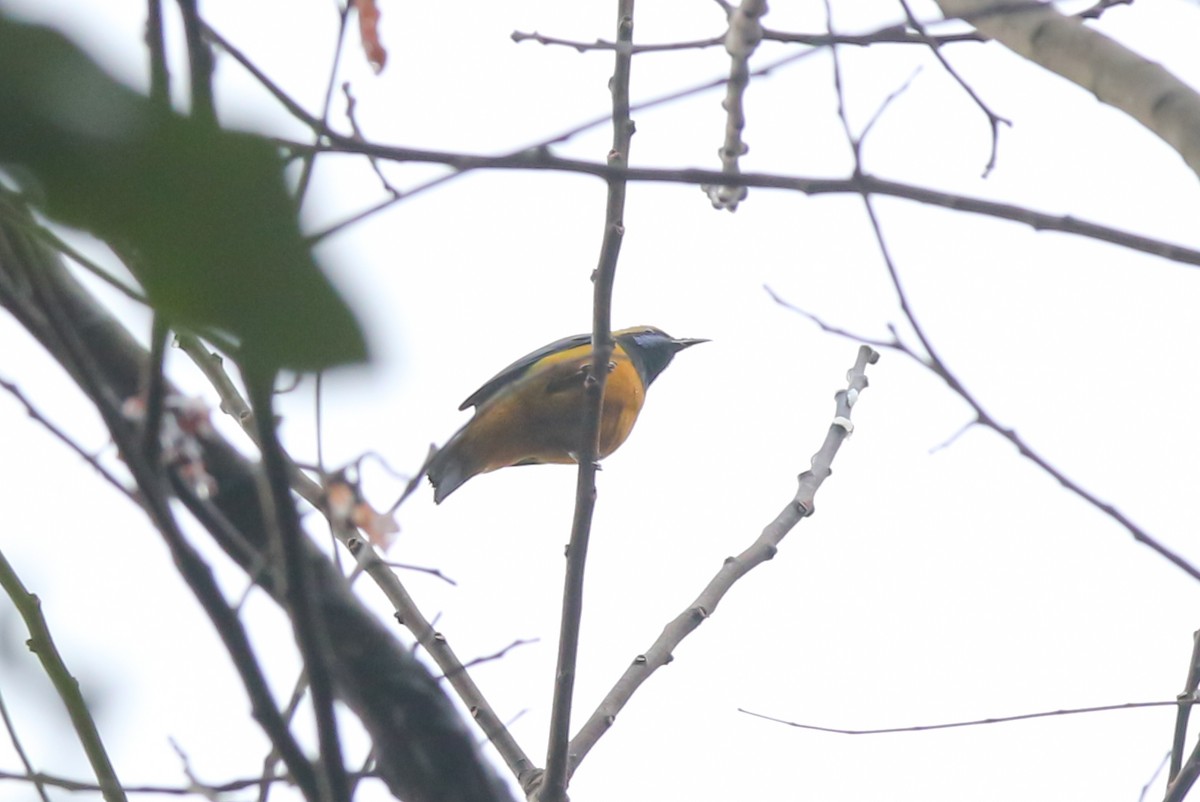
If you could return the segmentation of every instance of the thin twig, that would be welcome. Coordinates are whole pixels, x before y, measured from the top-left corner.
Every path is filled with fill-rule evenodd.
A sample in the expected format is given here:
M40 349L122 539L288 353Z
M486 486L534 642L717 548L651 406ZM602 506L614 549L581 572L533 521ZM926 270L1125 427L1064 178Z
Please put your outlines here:
M45 802L51 802L46 788L46 784L35 771L22 743L3 697L0 694L0 714L14 750L26 771L24 778L32 782L40 798Z
M972 407L978 423L994 430L1015 446L1020 454L1057 480L1062 486L1121 525L1139 542L1149 547L1195 579L1200 580L1200 570L1176 552L1164 545L1110 504L1101 500L1051 465L1048 461L1029 447L1013 430L1004 428L988 414L941 359L917 318L901 282L897 268L886 242L870 191L864 188L860 193L871 228L903 315L919 342L924 355L917 354L897 339L896 348L936 374L958 395ZM838 96L838 114L855 161L855 176L861 173L861 139L852 132L845 111L844 95L837 49L832 50L835 88ZM829 0L826 0L827 16L831 15Z
M1198 742L1180 771L1168 784L1166 792L1163 798L1163 802L1183 802L1200 775L1200 742Z
M868 729L852 729L805 724L781 719L773 716L739 708L737 712L796 728L829 733L849 735L871 735L918 732L978 726L1034 719L1121 710L1128 710L1172 706L1177 705L1178 701L1154 701L1150 702L1116 704L1056 710L954 722L920 725L909 725L897 727Z
M218 47L232 58L256 80L294 117L315 133L324 136L334 133L325 122L311 114L266 75L252 59L205 22L200 20L201 28L205 40Z
M829 323L812 313L808 311L793 305L780 297L775 291L765 284L764 289L775 302L793 312L802 316L814 323L825 332L850 340L880 348L894 348L898 343L894 338L887 340L868 337Z
M341 87L345 103L345 115L352 129L354 137L366 141L357 121L356 114L357 101L352 92L349 82L344 82ZM392 198L399 199L404 193L395 187L383 172L378 159L368 158L369 163L384 189Z
M945 16L956 16L970 22L977 30L1030 62L1071 82L1100 102L1123 112L1177 152L1193 172L1200 176L1200 97L1194 87L1158 62L1149 59L1080 20L1061 13L1054 3L1042 2L1013 4L995 0L936 0Z
M763 40L820 47L841 44L864 47L882 44L927 44L926 38L905 29L903 25L895 24L860 34L843 34L788 32L763 28ZM537 32L514 31L510 36L513 41L519 43L529 41L548 46L565 46L581 53L616 50L616 43L598 38L593 43L544 35ZM630 51L635 54L711 48L725 44L726 36L722 34L697 40L634 45ZM937 45L965 42L980 42L986 40L979 33L969 32L931 36ZM726 17L733 13L734 7L727 5ZM943 18L934 22L945 22Z
M377 203L308 237L307 241L311 246L353 224L359 222L400 202L461 176L475 168L469 167L455 170L427 181ZM609 123L612 114L601 115L571 127L531 145L524 146L511 152L512 156L533 153L550 153L551 146L565 142L593 128ZM638 102L630 104L630 113L664 105L712 89L724 87L731 79L727 76L720 76L707 81ZM750 72L749 78L765 76L783 67L805 59L820 51L809 50L787 56L768 63ZM750 186L735 181L736 186Z
M529 41L546 46L564 46L569 47L581 53L592 51L612 51L618 49L618 44L609 40L598 39L593 42L584 42L543 35L535 31L529 32L513 31L510 36L513 42L518 43ZM724 34L697 40L652 44L632 45L628 51L634 55L650 52L667 52L694 49L701 49L721 45L725 40Z
M986 178L995 167L998 155L999 129L1001 124L1011 127L1012 121L993 112L972 88L950 64L941 51L941 43L927 33L925 26L917 18L910 6L908 0L899 0L909 24L924 43L928 45L933 55L947 72L969 96L988 119L991 132L991 147L989 159L981 176Z
M0 387L15 397L24 407L28 416L40 424L56 438L90 465L107 482L136 505L142 507L142 500L114 475L103 466L96 457L89 453L65 432L49 420L30 402L17 385L0 378Z
M353 0L345 0L344 5L338 9L339 15L338 30L334 45L334 50L325 91L320 119L322 123L327 125L333 98L349 17L353 4ZM315 157L306 157L296 190L297 206L302 205L308 191L315 164Z
M902 310L926 354L925 359L903 346L900 350L935 373L958 395L971 406L979 423L995 431L1015 446L1020 454L1056 480L1066 489L1122 526L1137 541L1148 547L1178 567L1194 579L1200 580L1200 570L1181 555L1166 546L1110 504L1102 500L1065 475L1034 450L1013 430L1002 427L981 405L944 363L919 325L899 282L898 273L884 245L878 219L869 197L866 202L871 222L899 297Z
M975 31L939 35L912 31L896 23L861 34L785 32L768 28L763 29L763 40L820 47L839 44L863 47L885 44L943 45L968 42L979 43L988 39ZM512 40L518 43L529 41L544 45L569 47L581 53L614 50L617 44L600 38L591 43L544 35L537 32L514 31L511 35ZM702 39L685 41L634 45L631 53L665 52L716 47L725 43L725 35L719 35ZM1077 19L1099 19L1106 10L1118 5L1129 5L1133 0L1099 0L1096 4L1074 15ZM943 17L920 25L927 30L929 25L949 21ZM733 10L729 3L721 3L727 17Z
M211 798L253 787L261 782L260 778L234 780L214 785L191 784L184 786L166 786L142 784L138 785L125 785L124 789L127 794L155 794L175 796L202 796ZM76 780L41 772L29 775L0 770L0 780L26 781L73 792L98 792L102 789L95 783ZM268 778L272 784L291 784L291 778L282 775Z
M462 665L462 670L466 671L476 666L501 659L513 650L526 645L536 644L540 642L540 638L533 638L529 639L516 639L506 646L488 655L482 655L475 658Z
M71 246L50 230L33 219L23 207L20 194L9 191L0 183L0 197L9 202L0 203L0 222L12 224L65 256L129 299L143 305L148 305L148 301L141 292L118 279L98 264Z
M276 775L276 767L281 758L278 749L273 746L264 759L259 784L259 802L266 802L274 784L269 780ZM302 669L294 685L288 703L282 711L283 720L290 726L303 699L308 686L306 675Z
M1139 802L1144 802L1148 794L1151 787L1165 768L1168 766L1172 756L1172 752L1168 751L1163 757L1148 780L1143 786L1139 794Z

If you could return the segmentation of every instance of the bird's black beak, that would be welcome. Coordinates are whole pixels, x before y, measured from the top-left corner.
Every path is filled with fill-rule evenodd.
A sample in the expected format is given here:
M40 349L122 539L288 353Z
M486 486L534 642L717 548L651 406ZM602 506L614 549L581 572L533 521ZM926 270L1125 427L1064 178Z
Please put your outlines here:
M710 342L710 340L702 338L678 338L672 340L673 345L676 352L680 351L697 344L708 342Z

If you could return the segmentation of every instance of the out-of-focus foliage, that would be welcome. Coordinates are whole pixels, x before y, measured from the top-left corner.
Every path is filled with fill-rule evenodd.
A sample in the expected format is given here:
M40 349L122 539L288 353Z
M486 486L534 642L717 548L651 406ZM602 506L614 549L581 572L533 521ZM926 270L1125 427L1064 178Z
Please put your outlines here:
M0 162L49 217L88 230L109 243L127 260L155 306L175 324L223 330L238 341L245 362L263 368L317 369L366 359L366 345L356 319L317 266L301 234L283 179L281 160L270 142L258 136L228 131L180 115L115 82L65 38L48 29L0 20Z

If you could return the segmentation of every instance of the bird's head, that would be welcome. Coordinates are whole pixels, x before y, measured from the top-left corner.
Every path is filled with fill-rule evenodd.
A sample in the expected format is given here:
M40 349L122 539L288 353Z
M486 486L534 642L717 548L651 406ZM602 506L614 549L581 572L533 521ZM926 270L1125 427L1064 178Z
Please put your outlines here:
M673 338L660 329L649 326L637 326L613 332L613 338L626 352L637 368L645 386L649 386L653 381L670 363L676 353L691 346L709 340L698 338Z

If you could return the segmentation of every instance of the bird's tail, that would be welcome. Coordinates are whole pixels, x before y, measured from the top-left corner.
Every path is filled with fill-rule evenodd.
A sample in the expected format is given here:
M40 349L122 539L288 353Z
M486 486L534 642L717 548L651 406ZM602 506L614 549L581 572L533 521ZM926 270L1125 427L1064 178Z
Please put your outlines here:
M449 495L466 481L474 475L460 447L461 431L453 437L429 459L425 472L434 488L434 501L439 504Z

